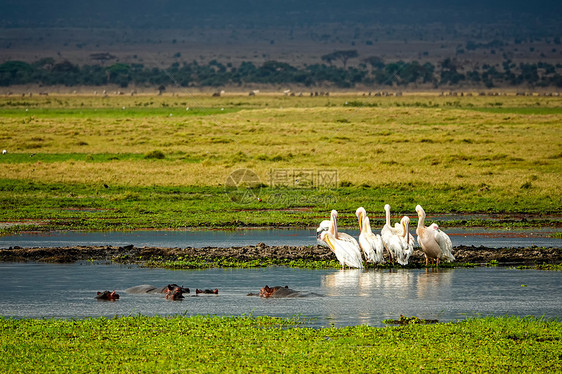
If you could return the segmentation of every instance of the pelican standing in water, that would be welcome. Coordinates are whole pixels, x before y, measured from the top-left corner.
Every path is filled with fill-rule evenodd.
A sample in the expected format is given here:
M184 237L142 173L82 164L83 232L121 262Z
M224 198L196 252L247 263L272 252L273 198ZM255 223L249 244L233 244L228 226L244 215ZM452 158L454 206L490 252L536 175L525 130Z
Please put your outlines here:
M401 236L405 236L405 227L404 222L406 218L407 220L408 226L410 222L409 217L405 216L403 216L400 222L401 223L395 223L394 228L396 233ZM413 252L413 248L415 245L415 241L414 236L410 235L409 234L408 246L411 247L411 248Z
M426 216L425 212L421 206L417 204L416 209L419 218L416 233L418 236L418 242L426 257L426 267L428 264L430 258L433 264L435 260L438 267L441 259L449 262L455 261L455 257L451 254L452 247L452 243L448 235L439 229L438 225L434 223L428 227L425 226L425 220Z
M350 267L363 268L361 250L357 241L351 235L338 231L337 226L337 218L338 214L336 210L332 210L330 217L330 224L327 232L331 234L332 238L322 235L327 231L321 232L321 240L325 242L331 250L335 252L337 257L336 248L342 251L342 250L347 254L345 264ZM340 260L343 267L344 263ZM326 238L330 241L325 240Z
M390 204L384 205L386 221L381 231L381 236L384 246L388 251L391 262L394 262L399 255L402 247L400 237L404 234L402 230L391 226L390 219Z
M384 263L384 245L381 236L373 234L371 228L369 219L364 208L361 207L356 210L356 216L358 217L360 230L359 240L359 244L363 252L367 262L378 263Z
M328 246L323 240L322 242L321 236L322 232L326 231L330 231L337 239L347 241L354 244L360 253L360 248L355 238L348 234L337 230L337 216L338 214L336 210L332 210L331 213L330 220L323 220L320 224L316 231L317 231L317 241L319 245Z
M342 270L345 269L345 265L361 269L363 268L362 260L360 256L358 258L354 249L350 246L348 242L336 239L334 235L329 231L325 231L321 233L321 240L325 242L330 249L334 252L338 260L342 266Z
M409 233L409 228L410 220L408 216L403 216L400 222L400 225L402 233L399 237L399 241L400 249L397 253L397 262L402 265L408 265L409 257L412 255L414 246L414 241L413 237Z

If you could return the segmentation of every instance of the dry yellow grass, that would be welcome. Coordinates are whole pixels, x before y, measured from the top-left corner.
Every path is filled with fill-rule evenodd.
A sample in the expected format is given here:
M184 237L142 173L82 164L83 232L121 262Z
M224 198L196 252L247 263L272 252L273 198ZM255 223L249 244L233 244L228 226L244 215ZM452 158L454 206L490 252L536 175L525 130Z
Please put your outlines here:
M207 96L117 97L108 98L76 96L18 99L0 98L0 147L9 150L10 154L91 154L91 159L81 160L2 162L0 178L30 179L49 182L108 183L126 185L222 185L231 171L241 168L253 169L266 184L271 169L336 169L340 181L373 186L389 184L445 184L518 189L527 182L549 194L560 194L562 165L562 99L555 97L443 97L419 94L393 98L378 98L346 93L319 98L264 95L254 97L227 95L216 99ZM98 154L144 154L158 149L167 156L162 160L122 157L116 160L95 161ZM190 115L184 108L227 108L225 112L208 115ZM123 107L123 113L107 114L108 109ZM65 110L59 114L53 113L57 107ZM15 112L31 108L25 115ZM144 107L147 115L138 114ZM166 115L168 108L173 116Z

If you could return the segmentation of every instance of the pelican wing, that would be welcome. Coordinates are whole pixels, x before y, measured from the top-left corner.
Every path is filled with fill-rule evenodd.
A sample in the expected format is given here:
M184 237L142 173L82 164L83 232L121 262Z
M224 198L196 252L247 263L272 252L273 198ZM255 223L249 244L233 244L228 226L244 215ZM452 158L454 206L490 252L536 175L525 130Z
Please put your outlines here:
M445 260L450 262L456 260L452 253L452 248L453 248L451 240L447 234L440 230L435 230L435 239L441 249L442 253L441 258Z
M359 245L354 237L346 233L342 232L338 232L338 235L336 239L341 240L348 242L353 245L359 249Z
M361 233L359 237L359 244L364 254L366 262L374 262L375 254L375 252L371 243L366 233Z
M384 245L386 249L390 252L391 252L390 245L393 235L394 236L391 230L390 226L386 225L382 228L381 233L381 237Z
M336 248L336 252L340 251L344 260L344 264L351 267L362 269L363 267L362 259L361 254L357 249L356 245L353 242L337 239L333 242Z
M409 259L413 252L413 246L411 238L411 234L410 236L410 240L408 242L404 237L400 237L400 251L398 251L397 256L397 262L402 265L407 265L409 261Z
M371 234L366 238L371 248L371 262L378 263L385 263L384 256L384 245L382 239L380 235Z
M388 238L389 239L386 244L387 249L391 252L393 257L395 258L399 256L402 249L402 247L399 236L395 235L393 235Z
M336 239L341 242L345 246L349 256L354 260L350 260L356 265L348 265L350 266L359 268L363 268L361 249L356 239L350 235L342 232L338 232L338 236Z
M342 266L346 265L352 267L363 269L363 265L360 251L357 251L358 246L357 242L353 243L353 242L337 239L336 239L331 233L327 232L322 236L328 246L330 247L335 254L338 260Z

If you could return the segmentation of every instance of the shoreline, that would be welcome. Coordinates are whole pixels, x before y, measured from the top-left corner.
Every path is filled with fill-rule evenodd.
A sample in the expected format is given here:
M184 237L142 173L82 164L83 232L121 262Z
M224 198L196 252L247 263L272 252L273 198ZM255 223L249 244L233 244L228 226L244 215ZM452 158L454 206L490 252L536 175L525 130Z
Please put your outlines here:
M308 246L269 246L263 243L257 245L234 247L169 248L159 247L136 247L132 245L122 246L71 246L67 247L33 248L12 247L5 249L0 249L0 262L36 262L59 263L73 263L83 261L104 261L123 264L136 264L145 265L150 261L152 266L159 263L189 259L196 260L221 260L227 258L240 261L270 260L301 261L327 261L336 260L335 256L329 249L318 245ZM557 265L562 263L562 248L542 247L494 248L480 246L457 246L452 249L456 262L449 264L444 264L445 267L468 265L491 264L498 266L526 266L548 264ZM425 266L425 257L420 249L416 247L407 267L420 267ZM388 264L375 267L388 267ZM404 266L394 265L399 268Z

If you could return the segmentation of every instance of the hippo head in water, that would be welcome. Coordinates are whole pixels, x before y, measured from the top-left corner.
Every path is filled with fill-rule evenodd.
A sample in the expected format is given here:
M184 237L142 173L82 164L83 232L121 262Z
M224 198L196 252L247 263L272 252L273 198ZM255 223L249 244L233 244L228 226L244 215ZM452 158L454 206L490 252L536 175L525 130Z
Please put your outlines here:
M180 293L190 293L190 289L176 284L169 284L161 291L167 294L174 291L174 290L178 289L182 292Z
M182 293L190 293L190 289L182 286L180 286L174 283L175 284L169 284L163 287L158 287L153 285L147 284L131 287L126 289L125 292L133 294L158 293L162 293L165 294L173 290L177 287L181 288Z
M196 294L218 294L219 290L215 288L214 290L210 289L203 289L205 290L200 289L196 289Z
M321 295L314 293L307 292L303 292L292 289L287 286L278 286L270 287L267 285L260 289L259 294L251 293L247 294L247 296L258 296L264 298L277 298L296 297L317 296L321 296Z
M289 289L288 286L283 286L285 287L280 286L270 287L267 285L260 289L259 297L265 297L263 298L288 296L291 294L296 292L296 291Z
M270 297L274 291L272 287L271 289L268 285L265 285L264 287L260 289L259 296L262 297Z
M101 292L97 292L96 299L101 300L109 300L113 301L119 299L119 294L118 294L114 291L111 292L106 290L106 291Z
M180 300L184 298L182 289L184 288L177 286L170 290L170 289L166 291L166 299L173 300Z

